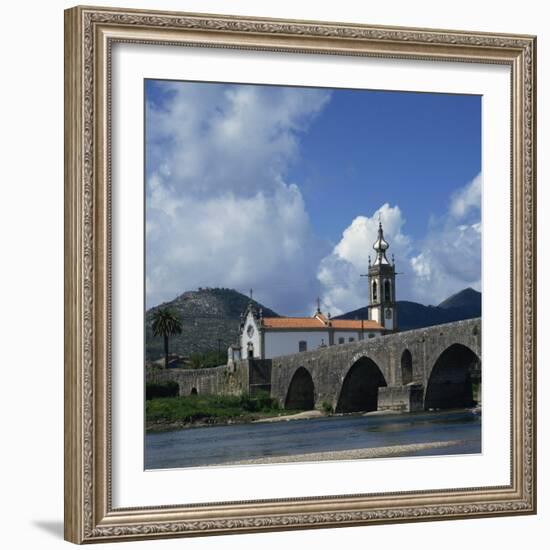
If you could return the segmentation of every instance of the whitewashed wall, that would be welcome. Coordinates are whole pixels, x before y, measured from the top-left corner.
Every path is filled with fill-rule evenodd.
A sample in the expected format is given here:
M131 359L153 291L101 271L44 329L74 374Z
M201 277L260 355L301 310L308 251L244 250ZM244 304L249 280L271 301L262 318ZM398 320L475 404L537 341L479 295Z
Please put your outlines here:
M299 352L299 341L307 341L307 351L318 349L323 341L328 347L329 341L329 335L328 331L297 331L295 332L265 332L265 358L270 358Z
M254 348L254 357L261 358L261 347L260 332L257 325L253 315L249 312L246 319L244 330L241 336L241 356L245 359L248 355L248 348L247 350L248 343L252 343ZM250 338L247 333L249 324L254 327L254 332Z
M349 343L349 337L354 338L354 341L358 341L361 340L361 331L354 332L348 331L334 331L334 343L336 346L339 342L339 338L343 337L345 339L344 343ZM365 330L363 335L364 339L369 339L369 334L373 334L375 336L380 333L375 331L371 331Z

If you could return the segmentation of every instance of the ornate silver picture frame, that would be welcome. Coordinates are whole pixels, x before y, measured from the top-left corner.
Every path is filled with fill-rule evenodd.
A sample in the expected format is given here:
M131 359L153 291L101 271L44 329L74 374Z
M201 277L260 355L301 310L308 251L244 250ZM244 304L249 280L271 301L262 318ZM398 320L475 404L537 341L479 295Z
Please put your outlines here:
M65 11L65 514L65 539L75 543L83 543L361 525L536 513L536 371L536 195L536 109L536 38L532 36L372 26L103 8L77 7ZM500 65L510 69L511 164L509 185L511 189L511 324L510 337L511 359L511 416L510 483L506 485L422 490L294 497L142 506L120 508L113 505L112 424L113 393L112 388L112 256L111 229L116 212L112 209L112 149L111 138L112 50L116 43L203 48L229 48L234 50L391 59Z

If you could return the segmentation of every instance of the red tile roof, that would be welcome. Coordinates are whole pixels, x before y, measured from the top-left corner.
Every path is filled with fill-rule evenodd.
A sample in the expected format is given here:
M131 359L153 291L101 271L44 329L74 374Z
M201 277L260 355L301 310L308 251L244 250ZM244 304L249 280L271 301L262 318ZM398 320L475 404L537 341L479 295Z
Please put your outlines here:
M289 317L267 318L263 317L263 326L267 328L315 328L319 329L326 328L326 323L319 319L314 317L300 318L302 317Z
M298 329L318 329L320 330L330 328L341 330L351 330L355 331L366 330L385 330L377 321L367 320L362 321L358 320L343 320L338 319L330 320L321 314L314 317L289 317L263 318L263 328L283 329L287 328Z
M362 328L365 330L382 330L385 328L376 321L370 320L355 320L335 319L330 321L331 326L337 329L352 330L361 330Z

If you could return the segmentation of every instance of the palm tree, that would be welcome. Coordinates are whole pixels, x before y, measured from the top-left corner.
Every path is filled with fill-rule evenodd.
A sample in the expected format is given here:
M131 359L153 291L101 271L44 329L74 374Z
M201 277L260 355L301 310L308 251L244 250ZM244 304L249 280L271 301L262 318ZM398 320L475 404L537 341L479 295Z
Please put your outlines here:
M168 344L169 336L182 333L182 322L176 313L167 308L159 308L153 313L152 330L154 336L162 336L164 340L165 369L168 367Z

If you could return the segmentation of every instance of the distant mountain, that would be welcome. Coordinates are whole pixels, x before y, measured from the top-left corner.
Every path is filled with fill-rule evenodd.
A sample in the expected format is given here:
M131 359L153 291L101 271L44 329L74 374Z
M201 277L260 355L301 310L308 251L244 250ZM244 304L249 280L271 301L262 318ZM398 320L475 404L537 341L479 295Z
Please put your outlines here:
M481 311L481 293L471 288L467 288L448 298L439 304L438 307L443 309L450 310L456 308L460 309L466 312L467 311L471 312L474 316L479 316Z
M153 314L157 309L168 307L179 315L183 325L182 335L175 335L170 338L170 352L188 357L191 353L200 352L217 351L219 342L220 350L225 351L229 345L236 342L241 314L250 302L250 298L232 289L224 288L199 288L199 290L186 292L171 301L152 308L147 311L145 316L146 332L146 359L153 360L163 357L163 344L162 337L153 337L151 326ZM266 317L278 317L277 313L253 300L257 308L263 308L263 312Z
M426 306L418 303L407 301L397 301L399 331L415 329L461 320L473 318L481 316L481 293L471 288L467 288L453 295L442 302L437 306ZM340 319L368 319L368 307L363 307L333 318Z

